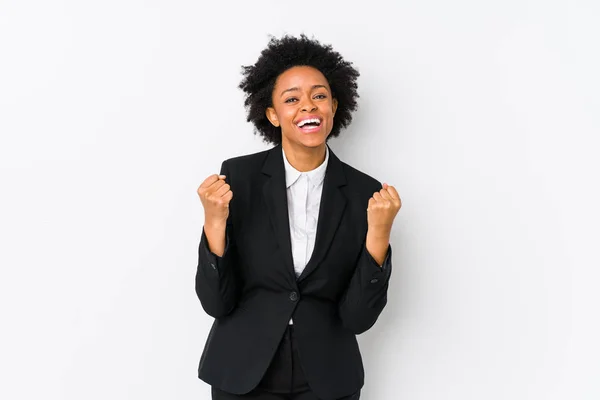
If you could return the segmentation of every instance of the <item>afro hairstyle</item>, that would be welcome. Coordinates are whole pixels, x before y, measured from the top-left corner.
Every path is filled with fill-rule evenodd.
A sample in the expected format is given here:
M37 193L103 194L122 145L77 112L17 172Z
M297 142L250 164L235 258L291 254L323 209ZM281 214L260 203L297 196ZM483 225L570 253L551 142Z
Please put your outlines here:
M255 127L255 134L260 134L265 142L279 145L282 140L281 128L273 126L266 116L266 109L273 106L272 95L277 77L290 68L297 66L309 66L317 69L324 75L330 86L332 93L332 97L338 101L333 127L327 139L338 136L342 128L347 127L352 120L352 112L357 109L358 94L356 81L360 73L353 67L351 62L345 61L339 53L333 50L331 45L324 45L314 39L309 39L303 34L298 38L286 35L279 39L272 37L254 65L248 66L242 66L243 79L239 86L245 93L245 100L244 104L247 111L247 121L253 123Z

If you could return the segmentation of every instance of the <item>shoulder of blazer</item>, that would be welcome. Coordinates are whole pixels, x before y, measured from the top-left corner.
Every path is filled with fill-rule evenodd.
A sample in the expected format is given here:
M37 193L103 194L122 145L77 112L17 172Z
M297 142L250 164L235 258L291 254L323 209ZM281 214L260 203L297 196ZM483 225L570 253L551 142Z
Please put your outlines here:
M349 186L358 191L367 191L370 197L375 191L379 191L382 187L382 184L378 180L367 174L349 165L344 162L341 162Z
M249 154L234 157L224 160L223 163L228 165L229 169L240 170L244 170L251 169L260 168L268 154L276 148L272 148L265 150Z
M249 154L232 157L227 159L222 162L222 170L224 169L230 175L226 180L231 184L231 179L237 183L250 181L261 169L267 156L274 148Z

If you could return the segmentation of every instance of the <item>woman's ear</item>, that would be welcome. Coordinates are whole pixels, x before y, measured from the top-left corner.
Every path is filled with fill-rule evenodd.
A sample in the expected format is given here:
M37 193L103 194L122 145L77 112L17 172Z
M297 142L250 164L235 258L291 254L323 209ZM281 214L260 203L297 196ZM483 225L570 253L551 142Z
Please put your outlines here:
M334 98L332 102L332 107L333 115L335 115L338 105L338 103L337 99Z
M275 127L279 127L280 123L279 123L277 115L274 108L272 107L268 107L265 112L266 116L269 120Z

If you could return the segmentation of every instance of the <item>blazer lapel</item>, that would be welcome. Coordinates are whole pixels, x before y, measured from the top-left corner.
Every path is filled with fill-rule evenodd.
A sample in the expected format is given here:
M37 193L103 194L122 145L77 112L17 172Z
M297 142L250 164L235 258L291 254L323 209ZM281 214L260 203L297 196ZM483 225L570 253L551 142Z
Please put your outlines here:
M262 172L270 177L263 186L263 196L268 209L269 216L275 235L278 244L284 258L285 265L295 281L296 278L292 255L287 197L284 166L281 145L278 145L268 152L262 170Z
M312 255L298 281L303 280L315 270L325 256L330 246L340 222L346 206L346 197L342 191L341 187L346 185L346 181L342 163L329 148L329 158L324 181L317 224L317 228L315 246Z

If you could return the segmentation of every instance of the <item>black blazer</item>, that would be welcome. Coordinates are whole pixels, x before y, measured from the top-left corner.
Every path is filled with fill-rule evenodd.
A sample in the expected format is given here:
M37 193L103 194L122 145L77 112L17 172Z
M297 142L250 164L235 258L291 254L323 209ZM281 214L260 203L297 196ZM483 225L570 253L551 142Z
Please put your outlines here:
M367 216L366 210L369 198L382 187L378 181L340 161L331 150L324 180L314 251L303 273L297 278L294 271L291 249L284 167L281 144L272 149L223 161L220 173L225 175L233 193L227 227L225 252L220 258L209 251L204 230L200 242L195 287L203 309L215 319L199 363L199 379L222 390L236 394L247 393L257 386L268 367L289 322L293 318L301 363L311 389L322 399L335 399L355 393L364 385L364 371L356 335L368 330L376 321L386 304L388 284L391 273L391 245L381 268L366 250Z

